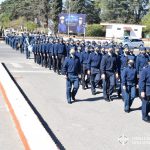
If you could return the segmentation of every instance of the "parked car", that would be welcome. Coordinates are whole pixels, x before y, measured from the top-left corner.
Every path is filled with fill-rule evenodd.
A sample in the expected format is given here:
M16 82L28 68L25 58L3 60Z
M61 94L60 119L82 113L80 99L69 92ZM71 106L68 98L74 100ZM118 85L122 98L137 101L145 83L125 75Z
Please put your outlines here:
M143 47L144 46L144 42L140 39L132 39L126 38L122 41L123 47L129 47L136 48Z

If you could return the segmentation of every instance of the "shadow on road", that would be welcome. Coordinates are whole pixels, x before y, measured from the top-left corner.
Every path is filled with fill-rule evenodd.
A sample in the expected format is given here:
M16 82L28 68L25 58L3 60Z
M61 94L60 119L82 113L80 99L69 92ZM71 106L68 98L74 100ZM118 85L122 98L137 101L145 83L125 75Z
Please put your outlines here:
M79 100L81 99L77 99L75 102L93 102L103 100L105 99L102 97L97 97L95 98L90 98Z

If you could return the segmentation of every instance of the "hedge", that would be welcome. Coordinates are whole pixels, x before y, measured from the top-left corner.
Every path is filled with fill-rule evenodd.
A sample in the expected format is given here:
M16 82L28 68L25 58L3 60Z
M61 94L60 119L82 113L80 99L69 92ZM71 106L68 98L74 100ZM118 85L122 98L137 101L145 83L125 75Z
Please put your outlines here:
M105 27L104 27L99 24L94 24L90 25L87 25L86 32L86 36L90 36L101 37L105 36Z

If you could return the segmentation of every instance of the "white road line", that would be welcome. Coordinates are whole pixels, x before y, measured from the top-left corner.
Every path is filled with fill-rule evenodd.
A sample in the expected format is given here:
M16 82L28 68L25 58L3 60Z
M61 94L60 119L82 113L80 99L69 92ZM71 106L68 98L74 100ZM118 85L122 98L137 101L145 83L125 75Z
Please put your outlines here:
M14 73L38 73L47 74L51 74L53 72L47 71L38 71L24 70L12 70L9 72Z
M41 67L36 66L32 66L33 69L40 69Z
M23 66L19 65L21 64L15 63L10 63L13 67L18 68L23 68Z

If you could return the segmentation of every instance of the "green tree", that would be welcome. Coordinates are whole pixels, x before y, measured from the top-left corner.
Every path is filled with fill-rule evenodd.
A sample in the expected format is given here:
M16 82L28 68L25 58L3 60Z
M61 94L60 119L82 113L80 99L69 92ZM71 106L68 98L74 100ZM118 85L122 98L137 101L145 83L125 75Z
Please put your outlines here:
M7 14L4 13L0 15L0 26L4 28L6 28L10 26L10 19L9 18L11 17Z
M95 1L91 0L67 0L65 4L65 11L63 12L69 13L69 5L70 7L70 11L71 13L75 13L80 14L80 13L88 15L87 16L87 22L91 24L92 23L99 23L100 21L100 17L99 12L100 14L100 9L98 8L96 8Z
M34 22L30 21L29 21L25 23L25 27L26 27L28 31L34 31L37 27L37 26Z
M101 6L101 15L102 21L116 22L123 23L135 23L139 24L142 18L146 13L146 7L143 5L144 1L145 0L101 0L99 6L100 8ZM148 5L147 1L145 5ZM98 0L96 0L97 2L98 4Z
M53 0L51 3L51 17L54 22L54 32L57 33L58 29L59 16L58 16L62 11L62 4L63 6L62 0Z
M146 26L146 28L144 28L144 32L145 34L150 36L150 11L146 14L148 15L145 15L142 19L141 23L143 23L141 24Z

